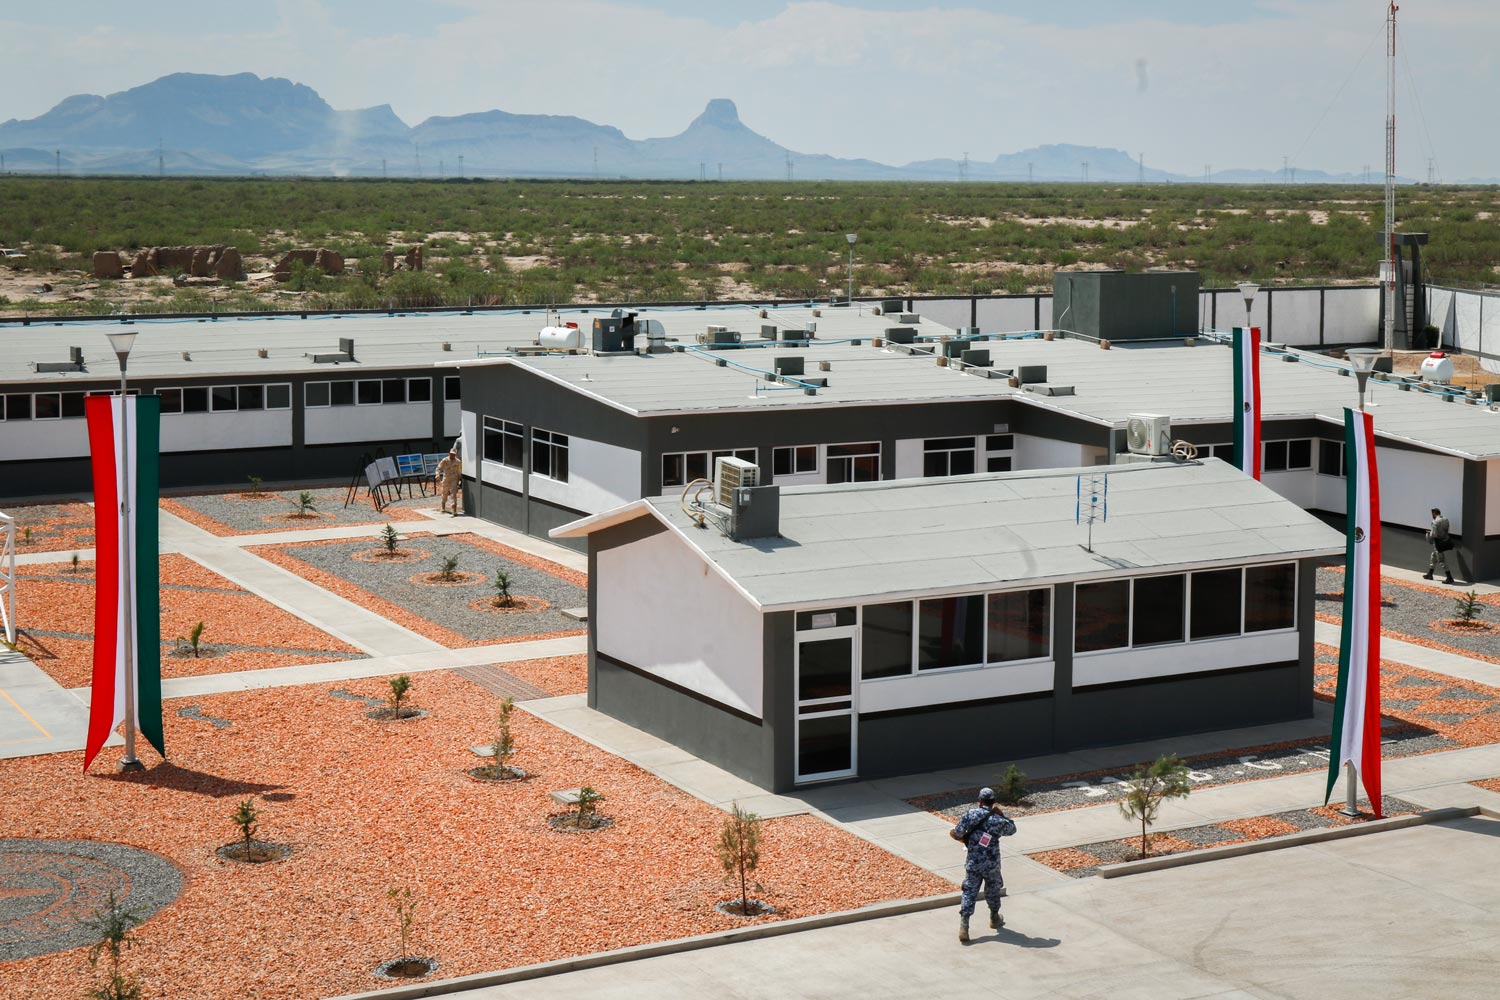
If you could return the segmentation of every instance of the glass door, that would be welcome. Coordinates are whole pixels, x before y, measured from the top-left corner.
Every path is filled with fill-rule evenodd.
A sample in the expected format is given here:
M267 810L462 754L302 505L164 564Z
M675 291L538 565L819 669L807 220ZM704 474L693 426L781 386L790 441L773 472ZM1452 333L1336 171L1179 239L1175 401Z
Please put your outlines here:
M801 637L797 643L796 686L796 781L805 782L851 776L856 773L857 755L855 665L856 627L823 628Z

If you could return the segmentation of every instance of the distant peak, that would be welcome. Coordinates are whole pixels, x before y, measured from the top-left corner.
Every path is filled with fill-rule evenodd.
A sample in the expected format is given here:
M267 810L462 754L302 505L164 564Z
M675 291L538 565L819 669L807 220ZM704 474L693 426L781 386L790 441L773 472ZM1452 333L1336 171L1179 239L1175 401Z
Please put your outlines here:
M710 125L720 127L740 126L740 121L735 103L731 100L720 98L710 100L703 111L693 123L693 125Z

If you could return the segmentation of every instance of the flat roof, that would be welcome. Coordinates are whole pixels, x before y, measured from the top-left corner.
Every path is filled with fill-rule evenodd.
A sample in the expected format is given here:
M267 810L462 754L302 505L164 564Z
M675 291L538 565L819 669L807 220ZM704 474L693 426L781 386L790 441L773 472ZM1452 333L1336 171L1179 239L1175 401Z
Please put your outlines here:
M1092 552L1085 549L1088 527L1074 522L1078 477L1103 473L1101 468L1017 472L936 479L785 488L780 491L780 537L733 541L714 528L699 529L682 510L677 495L642 500L554 529L553 537L579 537L635 517L654 516L693 548L750 601L766 611L906 599L965 591L979 591L1227 565L1338 555L1345 549L1342 534L1236 469L1214 458L1187 463L1115 466L1108 469L1108 520L1093 525Z
M385 314L283 315L270 316L136 320L125 326L118 318L93 321L33 320L30 325L0 322L0 387L8 383L52 383L64 390L69 382L117 381L119 368L104 335L129 328L139 335L129 360L130 375L145 377L258 377L320 373L343 378L365 371L414 368L467 359L477 362L533 343L550 318L545 310L456 311ZM729 327L751 339L759 337L761 324L804 330L808 322L816 322L820 339L877 337L897 319L875 315L867 302L851 307L765 305L768 317L760 318L761 307L743 306L627 309L642 319L660 320L668 338L691 344L710 323ZM83 348L85 372L36 373L34 362L67 362L71 345ZM573 307L555 313L557 322L572 320L588 331L594 318L611 313L609 308ZM314 363L308 355L337 353L339 338L354 339L354 363ZM946 327L924 319L920 324L923 334L951 333ZM582 358L557 358L576 363Z

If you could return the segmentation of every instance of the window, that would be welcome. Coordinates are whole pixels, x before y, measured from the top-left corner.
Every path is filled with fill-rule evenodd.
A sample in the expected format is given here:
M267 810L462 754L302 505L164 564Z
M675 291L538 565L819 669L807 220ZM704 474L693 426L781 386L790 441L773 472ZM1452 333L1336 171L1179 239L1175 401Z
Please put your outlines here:
M460 398L461 380L461 376L444 376L443 383L444 396L443 397L445 401L458 401Z
M240 410L260 410L264 408L265 396L265 387L261 385L243 385L238 387L238 402Z
M48 393L36 393L34 397L32 419L39 420L61 419L62 414L62 402L61 393L55 392Z
M731 450L673 453L662 454L662 488L682 487L695 480L709 479L712 475L714 460L720 457L734 457L753 463L758 463L757 449Z
M1217 443L1213 444L1201 444L1196 446L1199 459L1211 457L1219 459L1229 464L1235 464L1234 445L1230 443Z
M523 427L518 423L486 416L483 423L482 458L499 463L510 468L522 469L524 434Z
M1267 566L1253 566L1245 568L1245 633L1293 628L1296 623L1296 565L1292 563Z
M866 680L907 675L912 672L913 605L910 601L864 606L862 610L861 649L862 668L861 677Z
M304 387L304 403L306 407L311 408L328 407L331 403L330 382L307 382Z
M381 380L381 396L380 401L384 404L403 403L407 402L406 385L406 380L401 378L394 378Z
M1347 476L1347 467L1344 462L1343 449L1343 444L1337 441L1319 440L1318 474L1343 478Z
M982 646L985 628L983 595L922 600L918 602L918 668L922 670L971 665L984 662Z
M351 381L338 381L330 383L330 392L331 404L337 406L347 406L354 405L355 399L355 383Z
M427 378L412 378L407 380L406 389L406 397L408 402L430 402L432 397L432 381Z
M355 401L357 405L379 405L382 401L382 382L378 380L361 380L353 384L357 386ZM336 388L335 393L335 403L338 402Z
M214 386L209 389L210 409L215 412L226 411L234 411L239 409L238 400L238 386Z
M1195 573L1191 575L1191 624L1190 635L1193 640L1235 635L1241 633L1242 585L1243 570L1236 568Z
M1133 580L1132 627L1132 646L1139 647L1184 642L1185 576L1177 575L1146 577Z
M1048 655L1050 646L1050 590L1045 588L988 595L988 631L987 662L995 663L1044 657Z
M6 397L6 420L31 420L33 411L31 394L11 394Z
M532 429L532 473L566 483L569 479L568 460L568 436L540 429Z
M67 418L76 418L85 416L84 398L86 394L79 392L62 393L62 417Z
M1292 440L1266 441L1263 445L1263 472L1277 472L1311 469L1311 439L1294 439Z
M828 445L826 450L827 468L827 482L833 484L852 482L870 482L880 480L880 446L878 442L873 443Z
M782 476L817 473L819 468L818 457L818 447L814 445L777 447L773 451L773 476Z
M1012 470L1014 455L1014 435L1008 434L988 435L985 439L985 471L990 472L1007 472Z
M209 393L207 387L184 387L182 391L183 408L182 413L202 413L209 412Z
M924 444L924 477L937 477L973 474L976 468L975 442L973 438L962 437L927 440Z
M1075 588L1075 651L1080 652L1123 648L1129 645L1129 624L1130 584L1128 579L1080 584Z
M291 408L291 384L273 384L265 386L265 408L269 410L282 410Z

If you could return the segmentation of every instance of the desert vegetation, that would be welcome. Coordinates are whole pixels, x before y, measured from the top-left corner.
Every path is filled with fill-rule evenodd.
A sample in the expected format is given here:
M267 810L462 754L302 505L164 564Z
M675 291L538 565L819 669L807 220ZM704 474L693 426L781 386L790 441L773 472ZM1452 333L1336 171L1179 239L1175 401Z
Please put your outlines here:
M1011 293L1049 289L1053 269L1071 266L1196 267L1211 286L1247 279L1282 284L1373 281L1377 268L1383 207L1377 186L1273 186L859 183L314 180L0 177L0 244L26 254L0 267L0 314L166 313L275 309L360 308L823 297L847 287L847 232L858 232L854 274L856 295ZM1399 194L1400 227L1433 235L1423 255L1434 280L1455 285L1494 281L1500 255L1500 189L1410 186ZM219 243L239 248L250 276L244 281L199 279L179 288L169 276L97 281L89 268L93 251ZM294 264L289 281L275 282L266 273L279 255L296 247L324 247L344 255L349 273L332 275ZM385 271L382 254L422 245L425 269Z

